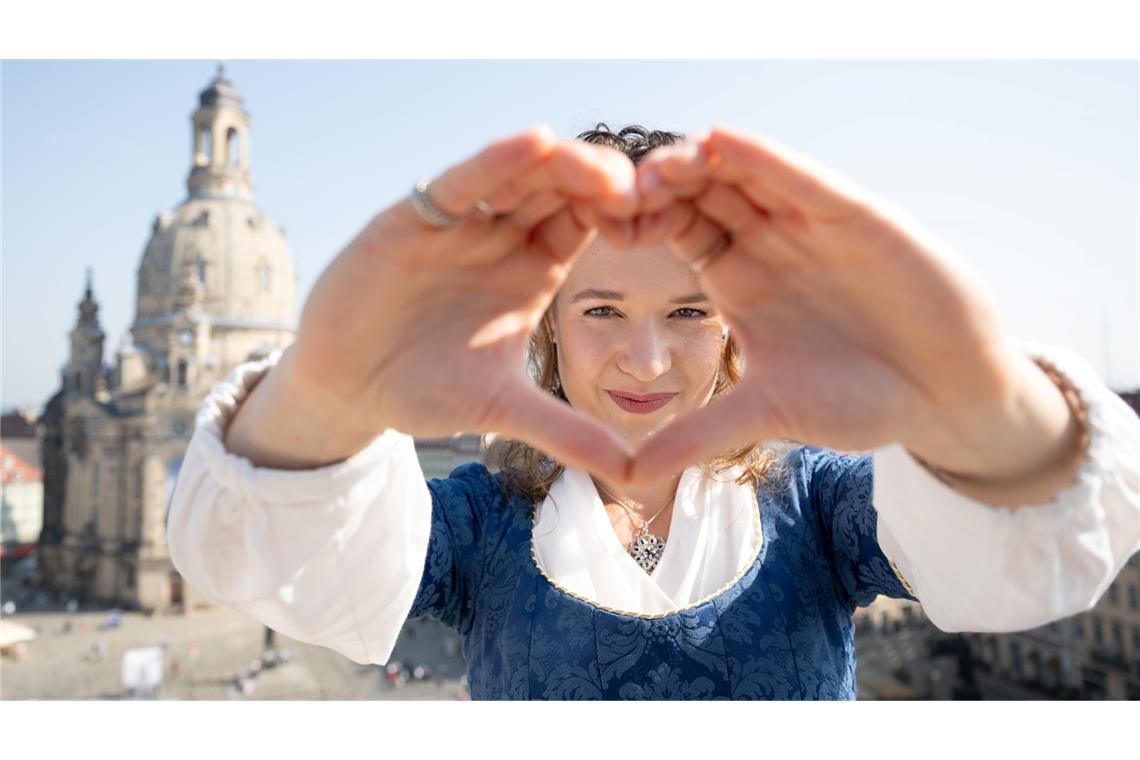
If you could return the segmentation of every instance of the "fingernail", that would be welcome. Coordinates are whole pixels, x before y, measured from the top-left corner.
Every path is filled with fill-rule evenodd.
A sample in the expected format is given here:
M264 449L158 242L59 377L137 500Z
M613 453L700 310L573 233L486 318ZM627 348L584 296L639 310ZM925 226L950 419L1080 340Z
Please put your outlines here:
M643 193L648 194L660 189L663 185L659 170L655 167L648 167L641 175L640 188Z

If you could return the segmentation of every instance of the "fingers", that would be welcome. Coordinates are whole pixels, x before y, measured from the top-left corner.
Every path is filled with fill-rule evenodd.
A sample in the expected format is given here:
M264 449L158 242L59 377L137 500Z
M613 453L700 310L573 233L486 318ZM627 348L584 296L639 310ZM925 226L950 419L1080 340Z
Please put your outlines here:
M446 213L462 217L475 209L476 203L496 188L511 181L520 174L536 165L549 155L555 143L551 130L543 124L524 132L493 142L471 158L453 166L431 182L429 193L432 201Z
M666 224L665 240L667 245L673 253L702 274L711 269L732 243L732 234L722 226L705 216L694 204L687 202L678 202L670 209L671 215Z
M547 453L561 463L619 483L625 483L633 453L627 443L612 430L598 421L578 412L565 403L539 390L529 379L521 377L509 384L504 396L507 400L502 409L503 418L494 425L496 431L528 443Z
M694 206L708 219L731 233L735 238L743 238L749 235L770 218L770 212L762 208L757 208L737 187L717 182L710 184L703 193L693 199Z
M638 180L643 212L660 210L674 198L693 198L702 194L710 183L722 183L734 186L755 205L778 214L797 213L827 221L844 220L878 202L871 193L828 167L772 139L725 127L718 127L708 132L690 137L683 143L654 151L640 164Z
M603 214L620 218L631 218L637 210L636 171L628 158L612 148L568 140L554 144L548 155L532 167L512 177L489 192L484 199L497 213L508 213L518 208L534 195L555 190L567 198L592 200Z
M641 199L640 211L644 214L660 211L677 198L691 198L701 193L711 180L720 161L719 157L712 153L702 136L693 136L677 144L652 151L643 159L638 169L638 188Z
M871 194L850 180L813 159L771 139L725 127L717 127L707 135L708 147L720 157L719 167L732 167L736 180L753 200L763 205L776 200L772 205L785 205L796 209L807 215L830 221L846 219L872 202ZM758 180L753 183L740 183L741 175Z
M614 219L607 216L597 216L596 225L599 233L620 250L624 250L630 247L637 240L637 220L630 220Z
M764 439L776 437L765 403L759 395L731 392L705 406L672 422L642 445L632 465L628 482L635 484L648 483L668 477L696 463L708 461L718 456Z
M524 207L536 196L557 192L566 198L593 202L604 215L619 218L631 218L637 211L636 173L629 159L614 149L571 140L555 141L548 127L539 126L525 132L494 142L469 159L451 167L430 183L428 194L432 202L447 214L466 218L477 208L499 214L510 214ZM459 234L468 234L482 227L481 215L474 215L459 225ZM409 200L405 215L425 227L429 224L411 214ZM542 215L534 216L534 208L524 214L541 220Z
M558 263L563 264L573 259L590 241L596 233L593 228L583 227L570 208L564 208L540 224L535 230L531 240L544 251L547 255Z
M506 214L506 219L520 229L527 232L568 205L568 199L559 192L552 190L546 190L533 195L522 203L518 208Z

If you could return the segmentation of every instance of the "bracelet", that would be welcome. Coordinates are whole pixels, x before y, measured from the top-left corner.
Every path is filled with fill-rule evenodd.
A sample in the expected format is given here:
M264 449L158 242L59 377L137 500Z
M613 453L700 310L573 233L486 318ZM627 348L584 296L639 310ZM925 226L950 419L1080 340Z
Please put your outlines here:
M1088 402L1068 376L1061 372L1048 360L1034 356L1033 360L1058 387L1079 424L1079 437L1078 450L1084 454L1091 439L1091 429L1088 419ZM1029 473L1000 479L982 478L975 476L954 474L926 461L912 452L907 452L921 465L942 482L952 487L958 482L970 484L1008 486L1031 480L1051 470L1062 457L1067 459L1067 452L1033 471Z

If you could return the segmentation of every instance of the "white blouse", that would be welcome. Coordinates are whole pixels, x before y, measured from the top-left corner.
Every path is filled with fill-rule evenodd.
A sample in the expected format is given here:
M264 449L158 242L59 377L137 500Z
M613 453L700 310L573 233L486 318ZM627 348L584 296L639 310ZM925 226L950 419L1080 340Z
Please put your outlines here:
M174 567L207 599L239 609L291 638L329 647L360 663L386 663L413 602L423 573L430 531L431 498L410 436L388 428L363 450L341 462L309 470L264 469L224 449L221 432L247 394L282 355L280 349L261 361L242 364L213 388L201 406L168 510L167 539ZM1090 445L1075 482L1044 505L1009 510L974 501L936 479L897 443L873 451L873 498L880 546L921 602L928 619L945 631L1012 631L1032 628L1092 608L1140 544L1140 420L1079 355L1058 346L1016 341L1029 355L1045 358L1072 380L1089 403ZM753 490L733 483L736 469L712 479L693 466L682 473L664 555L650 576L623 549L588 473L568 467L538 509L532 549L545 574L561 586L601 606L644 613L665 612L706 599L732 583L756 558L762 539Z

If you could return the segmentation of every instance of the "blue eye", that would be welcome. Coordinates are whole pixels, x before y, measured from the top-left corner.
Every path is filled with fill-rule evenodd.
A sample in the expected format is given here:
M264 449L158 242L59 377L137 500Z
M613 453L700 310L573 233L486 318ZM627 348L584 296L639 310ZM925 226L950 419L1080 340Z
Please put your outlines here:
M611 316L613 312L613 308L609 306L598 306L585 311L583 315L598 317L606 317ZM684 318L692 319L705 317L709 314L704 310L691 307L681 307L673 313L684 312L691 312L691 314L681 314ZM607 310L611 313L595 313L600 310Z
M598 317L609 316L608 314L593 314L590 312L595 312L599 310L610 310L612 313L612 307L606 306L597 306L599 307L594 307L585 311L584 314L590 316L594 316Z

